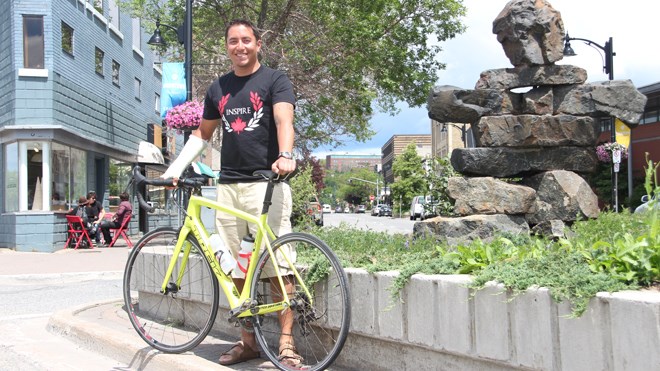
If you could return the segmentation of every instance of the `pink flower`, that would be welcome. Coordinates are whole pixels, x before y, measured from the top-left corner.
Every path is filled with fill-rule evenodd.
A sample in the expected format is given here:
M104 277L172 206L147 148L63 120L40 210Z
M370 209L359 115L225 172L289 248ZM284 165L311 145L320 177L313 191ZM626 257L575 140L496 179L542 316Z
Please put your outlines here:
M596 147L596 152L598 160L604 163L612 163L612 153L615 149L621 151L621 160L626 160L628 156L627 148L620 144L615 142L616 143L605 143Z
M180 133L185 129L195 128L200 126L203 112L203 103L196 101L189 101L172 108L166 113L165 122L168 129L175 129Z

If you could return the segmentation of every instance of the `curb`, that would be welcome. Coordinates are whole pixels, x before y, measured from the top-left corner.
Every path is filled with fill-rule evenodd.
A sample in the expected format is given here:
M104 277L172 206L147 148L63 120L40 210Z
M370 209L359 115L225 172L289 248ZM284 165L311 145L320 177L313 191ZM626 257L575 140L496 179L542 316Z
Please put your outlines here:
M74 281L78 282L92 280L114 280L123 278L123 271L111 271L95 272L90 272L55 273L37 274L4 275L0 275L0 284L11 285L29 284L33 285L40 282L44 282L50 284L59 284Z
M137 336L128 337L125 332L116 330L111 327L96 323L80 318L79 313L102 306L114 304L123 305L123 299L115 299L107 301L90 304L59 311L53 314L48 321L47 330L52 333L57 334L76 344L94 352L127 364L131 369L148 370L207 370L211 369L226 370L232 370L188 352L180 354L165 354L150 347ZM132 326L128 322L126 326Z

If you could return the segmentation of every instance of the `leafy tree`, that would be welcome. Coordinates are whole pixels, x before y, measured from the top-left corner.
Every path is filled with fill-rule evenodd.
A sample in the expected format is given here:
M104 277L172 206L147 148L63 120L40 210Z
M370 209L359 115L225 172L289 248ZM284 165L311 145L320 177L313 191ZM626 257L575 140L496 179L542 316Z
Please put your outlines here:
M302 169L298 174L291 179L290 182L292 197L292 211L291 220L294 225L307 224L312 224L314 219L307 213L307 209L311 196L315 194L315 186L312 180L312 167L308 167Z
M426 195L429 189L425 171L423 158L417 154L415 142L411 142L405 149L403 153L395 158L392 168L395 177L395 181L391 186L391 192L394 200L401 200L402 205L409 205L413 198L418 195Z
M316 193L320 193L325 187L324 180L325 174L324 170L320 164L319 160L315 157L312 156L301 160L297 160L297 166L300 171L310 168L311 170L310 174L311 180L315 187Z
M322 145L338 146L347 141L365 141L373 135L368 122L375 108L394 114L396 101L404 101L411 106L419 106L426 103L428 93L437 78L437 73L446 66L436 58L442 49L437 41L449 40L465 30L459 19L466 11L461 0L371 0L258 0L251 2L219 0L198 0L193 2L193 31L194 95L202 97L210 81L229 70L230 64L224 50L224 28L234 18L250 19L262 31L263 41L261 60L265 65L286 71L292 81L297 97L296 128L297 146L306 157L312 149ZM184 22L185 0L122 0L123 7L142 19L148 29L152 29L156 16L165 24L178 25ZM162 32L175 49L171 54L181 60L183 55L182 48L176 41L174 32Z
M434 212L440 215L453 215L453 203L450 199L447 192L448 181L450 177L457 176L457 173L452 166L448 157L441 158L435 157L429 160L431 170L425 173L426 180L429 185L429 193L436 204L431 206L435 208ZM428 207L432 205L424 205Z

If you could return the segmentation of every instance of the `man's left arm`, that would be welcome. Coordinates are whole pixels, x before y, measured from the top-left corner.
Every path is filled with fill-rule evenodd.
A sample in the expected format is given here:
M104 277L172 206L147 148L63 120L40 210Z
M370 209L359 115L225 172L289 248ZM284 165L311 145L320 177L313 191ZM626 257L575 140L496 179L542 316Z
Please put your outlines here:
M295 134L293 125L294 115L294 108L293 104L286 102L280 102L273 105L273 112L275 123L277 130L277 136L279 148L279 152L285 152L292 153ZM282 175L293 172L296 167L296 163L294 159L281 156L272 164L272 171Z

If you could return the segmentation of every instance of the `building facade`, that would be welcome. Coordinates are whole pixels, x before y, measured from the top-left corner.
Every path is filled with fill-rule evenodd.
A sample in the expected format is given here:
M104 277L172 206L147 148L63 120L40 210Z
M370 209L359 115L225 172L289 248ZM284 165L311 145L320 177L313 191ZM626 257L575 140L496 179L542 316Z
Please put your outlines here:
M161 73L146 43L148 39L140 21L120 11L115 0L0 1L0 96L5 97L0 103L0 189L5 190L0 197L0 248L15 248L20 251L53 251L63 248L66 240L66 223L64 215L80 196L94 190L108 210L112 211L114 198L127 189L131 166L137 162L138 145L142 141L161 142L160 106Z
M381 155L354 155L346 154L344 155L327 155L325 165L326 169L330 169L339 172L343 172L348 171L354 168L368 168L380 170L381 166Z
M431 156L433 152L432 147L432 138L431 134L425 134L421 135L394 135L385 143L381 149L382 153L382 166L383 177L386 184L390 184L394 182L395 178L392 169L393 162L398 155L400 155L411 142L415 142L418 155L424 158Z
M654 164L660 163L660 81L653 84L641 87L638 90L647 97L647 101L644 114L638 126L631 130L632 163L633 175L636 177L643 177L644 173L644 169L647 165L646 158L648 152L648 159L653 160Z
M471 128L469 124L453 123L442 123L435 120L431 120L432 153L434 157L444 158L450 156L453 150L457 148L465 148L474 147L474 140L472 134Z

